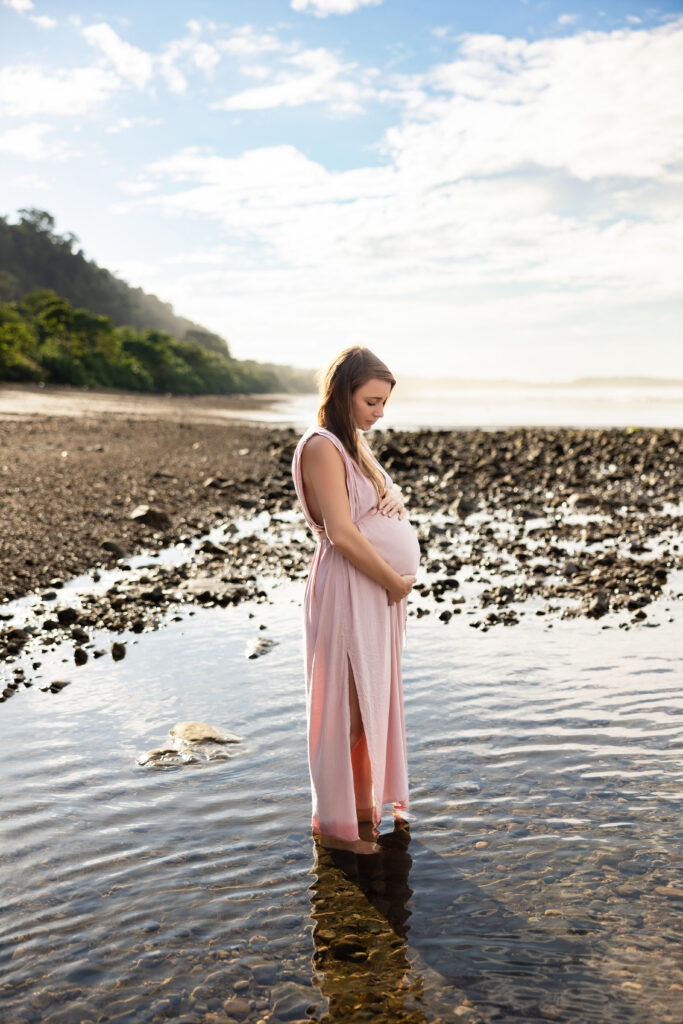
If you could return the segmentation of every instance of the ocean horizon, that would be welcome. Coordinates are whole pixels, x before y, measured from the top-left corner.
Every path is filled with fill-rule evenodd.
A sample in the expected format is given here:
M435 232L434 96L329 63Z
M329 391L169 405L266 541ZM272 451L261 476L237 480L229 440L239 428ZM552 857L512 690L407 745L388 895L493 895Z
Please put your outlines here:
M398 381L379 428L403 430L426 429L483 429L492 430L520 427L585 428L683 428L683 381L636 379L584 379L570 382L462 381L432 381L408 378ZM303 429L315 421L318 399L316 394L276 395L272 402L255 410L254 418L273 425L287 425ZM243 408L238 415L249 416L249 411Z

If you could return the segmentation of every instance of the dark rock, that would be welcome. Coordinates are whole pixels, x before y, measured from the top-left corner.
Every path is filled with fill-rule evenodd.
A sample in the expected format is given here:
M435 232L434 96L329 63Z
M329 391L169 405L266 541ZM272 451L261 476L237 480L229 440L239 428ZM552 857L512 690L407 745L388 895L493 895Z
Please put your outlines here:
M134 521L151 527L157 529L165 529L171 526L171 519L167 512L163 509L157 506L151 506L143 504L135 508L130 514L129 518Z
M76 609L69 607L58 609L57 614L58 621L61 626L65 626L70 625L77 621L79 617L79 613Z
M118 542L111 540L104 540L101 545L102 549L113 554L118 558L124 558L128 557L128 554Z
M587 601L586 613L588 617L594 618L598 618L609 612L609 595L604 591L599 591L597 594L591 595Z
M84 648L80 646L76 646L74 650L74 657L75 663L79 666L85 664L88 660L88 653Z
M111 655L114 661L120 661L125 657L126 653L126 647L124 643L114 641L112 644L110 649Z
M13 627L8 630L6 637L11 640L23 643L27 641L30 637L29 633L24 629L17 627Z
M54 680L49 684L45 687L40 688L42 692L47 692L48 690L53 693L58 693L63 689L70 684L70 680Z

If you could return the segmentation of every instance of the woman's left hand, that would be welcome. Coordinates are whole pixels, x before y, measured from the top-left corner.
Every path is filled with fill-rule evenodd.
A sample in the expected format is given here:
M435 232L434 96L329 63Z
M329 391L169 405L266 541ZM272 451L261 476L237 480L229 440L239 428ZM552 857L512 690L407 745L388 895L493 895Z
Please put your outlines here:
M403 519L405 514L405 507L400 490L395 485L390 489L386 489L379 500L378 509L380 513L390 517L397 514L399 519Z

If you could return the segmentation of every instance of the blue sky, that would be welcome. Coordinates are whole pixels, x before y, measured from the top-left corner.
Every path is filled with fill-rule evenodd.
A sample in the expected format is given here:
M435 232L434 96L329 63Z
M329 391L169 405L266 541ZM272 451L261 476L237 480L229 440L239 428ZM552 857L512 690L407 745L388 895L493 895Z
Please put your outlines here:
M99 3L3 0L0 9L0 169L4 216L29 205L52 211L60 231L74 231L87 255L226 337L237 356L319 367L347 343L368 343L399 373L491 378L564 379L591 374L683 376L681 269L683 257L683 4L452 2L435 0L250 0L250 4L229 2Z

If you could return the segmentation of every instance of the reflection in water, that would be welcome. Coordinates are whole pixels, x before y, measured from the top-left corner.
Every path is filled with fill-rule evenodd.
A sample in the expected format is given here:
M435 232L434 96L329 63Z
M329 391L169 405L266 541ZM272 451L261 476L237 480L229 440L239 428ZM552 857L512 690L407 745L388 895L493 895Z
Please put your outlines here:
M410 834L408 825L396 822L393 832L379 837L380 854L367 856L315 846L314 881L309 891L314 922L314 979L329 1007L321 1022L371 1019L434 1023L454 1019L471 1024L501 1019L570 1021L590 1007L586 1018L640 1023L639 1013L596 965L596 954L601 953L598 936L587 942L576 928L558 933L554 925L511 911L499 890L492 892L457 871L455 858L444 858ZM553 979L564 977L571 984L553 993ZM428 1018L422 1007L423 998L430 1011Z
M428 1020L416 1002L422 996L422 978L412 976L407 951L410 912L406 906L413 891L409 888L409 874L412 862L408 849L410 834L407 825L397 822L393 832L378 838L382 851L379 855L361 856L345 851L327 849L315 843L314 879L310 889L314 927L314 980L328 1002L328 1010L320 1020L331 1023L340 1020L397 1019L422 1024Z

